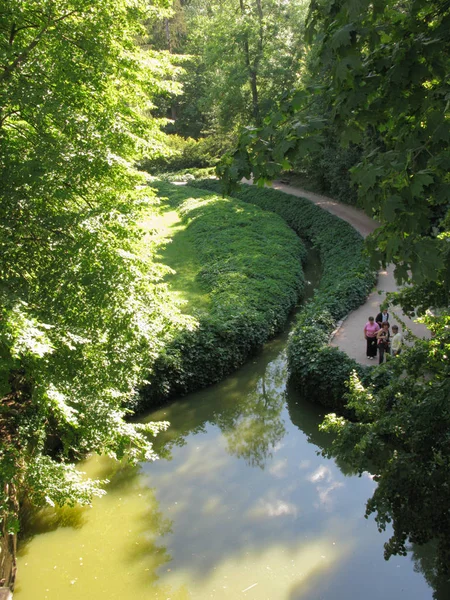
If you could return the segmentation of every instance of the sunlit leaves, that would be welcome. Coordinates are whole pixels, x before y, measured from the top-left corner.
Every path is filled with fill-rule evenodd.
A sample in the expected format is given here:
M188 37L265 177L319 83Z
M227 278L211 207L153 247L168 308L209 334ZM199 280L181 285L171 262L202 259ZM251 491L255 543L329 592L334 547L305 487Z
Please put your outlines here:
M146 18L155 18L158 12L140 0L65 0L45 2L11 0L0 15L0 296L2 311L0 338L2 353L0 431L1 440L0 477L38 503L87 502L97 486L83 483L66 462L93 450L122 456L129 451L132 459L155 458L147 436L123 420L129 403L172 327L177 310L168 300L164 286L159 286L165 270L153 263L155 246L141 259L139 249L141 233L137 224L143 210L155 210L155 204L132 165L143 149L152 148L159 136L158 124L149 111L154 93L167 87L166 76L173 71L167 56L139 50L135 42ZM7 508L7 498L0 497L1 507Z
M294 86L304 48L302 39L307 2L289 1L280 3L273 0L249 0L241 3L237 0L207 1L199 0L184 7L187 24L187 52L198 55L201 72L206 71L208 78L202 77L196 72L186 76L188 86L195 76L201 85L201 95L198 89L191 90L191 103L200 109L207 124L208 130L220 128L229 132L240 125L255 124L255 117L262 121L275 101Z
M319 40L323 65L332 69L328 90L334 117L345 139L349 140L348 119L364 133L366 150L363 162L354 169L354 178L358 185L361 200L385 225L378 234L379 242L383 235L397 235L403 245L402 231L419 235L415 252L401 246L385 260L394 259L400 272L403 263L412 271L414 280L421 281L429 274L432 279L444 276L445 246L433 243L433 247L420 241L421 236L430 234L430 224L438 225L446 210L434 210L438 189L447 179L447 170L440 166L446 154L447 124L445 118L448 88L445 74L448 70L448 55L442 48L450 42L443 28L449 17L448 8L442 11L438 2L409 2L402 12L393 2L362 7L363 3L347 1L333 7L333 13L327 13L326 5L312 4L311 31L326 31L327 37ZM351 28L353 32L352 43L347 39ZM354 9L357 4L360 8L359 13ZM351 14L353 21L348 23Z
M419 244L415 251L411 246L424 237L436 235L432 231L445 231L449 202L445 198L449 166L448 156L449 124L447 115L450 90L447 74L450 67L447 48L450 42L448 32L449 8L436 1L409 0L401 11L396 2L368 2L361 0L311 2L307 27L310 44L309 70L298 83L300 90L292 95L291 104L286 97L275 110L273 121L268 117L263 128L258 132L259 141L242 139L228 173L226 166L219 172L225 179L252 170L256 179L272 178L283 169L283 151L291 164L294 155L319 181L325 178L316 159L329 151L337 156L347 145L358 144L361 158L351 171L357 187L361 205L382 224L378 237L377 257L383 261L394 260L397 274L405 281L411 272L415 281L422 281L428 272L432 280L443 278L449 290L448 247L444 244ZM325 120L324 135L311 130L311 119L319 115ZM393 235L402 243L393 252L383 255ZM341 147L335 149L337 136ZM324 146L333 142L329 149Z

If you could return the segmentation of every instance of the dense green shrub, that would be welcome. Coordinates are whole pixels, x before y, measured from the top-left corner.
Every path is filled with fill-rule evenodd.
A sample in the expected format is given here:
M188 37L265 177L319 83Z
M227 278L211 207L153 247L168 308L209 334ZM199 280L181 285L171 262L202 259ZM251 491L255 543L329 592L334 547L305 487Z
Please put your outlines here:
M207 167L203 168L193 168L183 169L179 171L160 173L155 176L155 179L159 181L172 182L184 182L193 181L197 179L202 179L216 176L215 175L215 167Z
M288 358L291 382L301 393L304 398L321 404L336 411L343 412L346 402L347 383L352 372L356 371L365 381L367 368L362 366L337 348L328 345L329 334L335 323L327 309L322 309L312 300L300 314L295 327L290 337L288 348Z
M141 394L145 405L157 403L171 395L184 393L218 381L238 367L266 341L283 327L304 286L302 263L307 253L301 242L279 217L238 201L222 198L216 194L190 188L158 183L158 192L170 209L175 209L187 225L186 231L201 267L196 277L209 299L208 309L192 311L196 323L192 328L181 331L156 359L147 385Z
M370 268L368 259L363 255L363 237L347 223L325 211L308 200L296 197L272 189L243 185L235 194L237 198L255 204L265 210L277 212L299 236L310 241L319 249L323 272L320 284L313 298L300 313L288 344L288 359L291 381L301 391L303 396L338 410L342 410L344 406L345 383L354 368L362 376L364 369L344 353L328 346L328 341L337 321L362 304L375 282L375 274ZM221 183L212 179L189 184L212 190L219 190Z
M308 182L310 188L317 192L329 195L340 202L352 205L357 205L357 194L356 187L351 181L350 169L361 160L361 148L353 143L344 148L339 144L337 139L332 132L327 135L326 142L314 152L296 158L293 163L291 174L296 175Z
M175 134L165 136L165 141L170 153L165 152L164 155L158 155L154 153L152 157L146 158L140 161L138 167L152 174L156 174L168 172L175 172L187 169L194 169L214 167L224 152L229 149L231 142L229 139L223 136L210 136L196 140L192 138L184 138Z

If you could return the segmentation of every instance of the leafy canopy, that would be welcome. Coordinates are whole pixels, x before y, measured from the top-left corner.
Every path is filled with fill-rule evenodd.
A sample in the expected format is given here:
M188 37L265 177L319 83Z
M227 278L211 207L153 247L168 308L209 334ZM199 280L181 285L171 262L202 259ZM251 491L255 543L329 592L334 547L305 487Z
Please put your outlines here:
M333 125L341 135L341 144L360 143L364 148L361 162L353 168L353 179L358 186L359 202L383 225L369 238L368 245L375 262L395 263L397 280L408 281L412 277L413 283L433 282L432 289L422 290L434 304L446 304L449 292L450 254L448 241L449 219L449 158L450 124L448 120L450 19L448 2L417 0L383 2L322 0L311 2L308 24L308 31L317 75L306 78L294 95L287 95L261 129L249 129L243 133L237 152L223 163L221 174L232 180L252 173L261 182L273 178L289 166L295 155L312 153L323 141L321 133L326 125ZM323 98L321 104L314 100L313 93Z
M358 421L351 422L332 414L327 416L323 428L337 435L329 454L347 462L358 472L370 471L378 485L367 505L366 515L374 514L381 531L392 521L393 531L390 539L385 545L385 558L395 554L406 554L408 541L420 545L435 539L437 547L437 570L448 573L450 550L450 521L448 508L450 493L450 409L448 401L450 394L450 371L448 358L450 351L450 317L448 313L439 317L428 316L423 320L433 333L432 340L417 340L413 348L387 363L383 368L382 378L378 378L378 385L363 386L355 373L352 377L347 398L347 407L355 411Z
M0 340L2 359L0 371L0 471L1 485L0 512L13 517L7 528L16 528L16 490L38 503L87 501L95 486L81 482L79 474L65 462L92 450L119 456L129 454L132 459L155 457L144 429L154 434L159 427L132 426L124 421L126 407L144 376L150 358L158 352L175 311L156 285L164 271L150 260L141 260L135 252L140 233L136 223L142 208L150 206L154 200L137 185L143 183L131 166L144 148L159 151L159 124L151 115L151 96L166 86L165 79L171 69L166 55L140 51L135 42L145 19L156 18L164 2L148 3L138 0L61 0L55 1L11 0L0 13L0 296L1 303Z

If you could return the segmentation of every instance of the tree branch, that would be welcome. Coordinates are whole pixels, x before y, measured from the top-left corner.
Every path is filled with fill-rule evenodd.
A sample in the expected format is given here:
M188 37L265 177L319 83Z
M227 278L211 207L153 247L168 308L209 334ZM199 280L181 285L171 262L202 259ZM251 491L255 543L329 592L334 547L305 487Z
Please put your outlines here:
M41 30L35 38L16 58L9 66L3 66L4 72L0 77L0 81L8 79L12 74L28 57L31 51L35 48L42 38L49 30L52 27L61 21L78 12L76 9L60 16L49 23ZM12 44L17 31L14 24L13 25L10 36L10 44ZM25 26L20 29L26 28ZM32 26L26 26L31 28Z
M36 37L27 47L23 52L19 54L15 60L8 66L3 66L4 72L0 77L0 81L8 79L12 74L15 69L27 58L29 54L37 45L48 30L48 26L43 29L40 32Z

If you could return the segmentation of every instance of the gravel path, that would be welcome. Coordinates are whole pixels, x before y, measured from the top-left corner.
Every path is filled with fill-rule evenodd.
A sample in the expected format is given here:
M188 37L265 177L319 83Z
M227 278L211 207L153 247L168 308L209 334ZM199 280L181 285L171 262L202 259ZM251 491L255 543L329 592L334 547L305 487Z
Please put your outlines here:
M375 361L367 360L365 351L366 347L363 331L364 326L370 316L376 316L380 310L380 305L386 297L386 293L398 290L393 274L393 265L389 265L386 270L379 271L377 284L363 305L348 315L334 335L330 344L337 347L362 364L373 365ZM378 223L369 217L362 210L338 202L330 198L298 188L278 182L274 182L272 188L295 196L307 198L324 209L346 221L350 224L365 237L377 228ZM429 337L429 331L421 324L417 323L406 317L397 306L393 311L391 306L389 310L391 325L397 323L401 332L403 330L400 320L418 337Z

